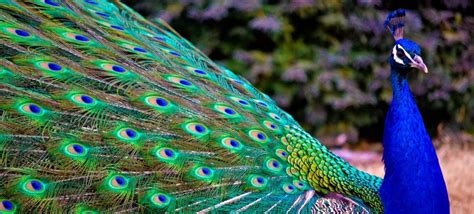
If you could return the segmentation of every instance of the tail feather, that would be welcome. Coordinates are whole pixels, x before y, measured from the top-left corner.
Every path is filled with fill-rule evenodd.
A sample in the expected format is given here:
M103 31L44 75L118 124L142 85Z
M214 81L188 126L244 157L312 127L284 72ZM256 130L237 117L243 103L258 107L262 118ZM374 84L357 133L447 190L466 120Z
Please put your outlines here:
M318 143L311 139L299 144L285 138L289 132L284 126L299 126L289 115L276 106L275 102L233 72L215 63L163 22L151 23L123 4L101 0L67 1L60 2L37 0L14 1L0 0L0 48L3 57L0 61L0 153L0 211L37 212L84 212L209 212L232 211L250 213L259 211L278 212L297 211L308 212L316 197L306 198L305 191L314 187L323 192L335 191L350 194L352 190L334 188L339 184L325 174L317 175L323 177L323 186L309 182L312 178L288 159L293 147ZM378 182L378 179L343 165L344 170L332 176L356 177L358 181ZM327 150L322 150L320 159L335 160ZM296 160L306 161L308 157L300 157ZM363 183L350 183L359 186Z

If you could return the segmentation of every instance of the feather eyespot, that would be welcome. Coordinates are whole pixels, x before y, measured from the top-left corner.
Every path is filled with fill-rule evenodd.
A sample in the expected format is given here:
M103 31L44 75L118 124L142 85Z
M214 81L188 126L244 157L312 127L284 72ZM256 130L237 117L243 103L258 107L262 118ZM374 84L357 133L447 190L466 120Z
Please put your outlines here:
M37 180L33 180L29 182L28 181L27 186L28 190L33 191L41 191L43 188L43 186L41 182Z
M124 31L125 29L123 27L115 25L110 25L110 28L121 31Z
M119 190L127 188L129 183L129 179L127 177L119 175L114 175L116 176L111 176L108 182L108 183L111 188L115 190Z
M182 55L182 54L173 49L166 48L164 47L160 47L160 49L166 53L170 54L173 57L181 57ZM164 43L161 44L168 46L169 48L169 45Z
M303 182L298 180L294 180L293 183L294 186L301 190L305 190L307 187L306 183Z
M19 29L15 29L17 30L14 30L15 34L19 36L25 37L29 37L30 35L30 33L24 30Z
M171 198L167 195L163 193L156 193L151 195L150 200L152 203L153 204L160 208L161 208L165 207L169 205L171 201Z
M92 5L98 5L99 3L93 0L84 0L84 2L85 2Z
M239 114L233 109L225 105L217 104L213 107L214 110L220 113L228 118L233 118L240 117L240 114Z
M274 113L271 112L267 114L272 118L277 121L281 121L281 117L277 115Z
M149 96L145 98L146 104L147 104L153 107L162 108L166 108L170 106L170 101L167 99L163 97L155 96Z
M135 141L139 139L140 137L140 133L135 130L131 128L122 128L117 131L117 137L122 140L127 141Z
M268 136L263 132L259 130L255 129L248 131L248 136L255 141L259 143L267 143L268 139Z
M206 71L196 68L190 66L186 66L185 69L190 72L190 73L198 76L207 77L208 75L208 73Z
M6 28L6 31L10 33L11 34L22 37L30 37L32 36L30 32L27 31L22 29L10 28Z
M176 108L176 105L166 98L161 96L151 95L152 96L147 96L143 98L145 104L151 107L156 110L160 113L167 114L173 113Z
M16 207L16 206L12 201L5 199L0 199L0 212L11 213L15 213Z
M122 46L134 52L141 53L146 53L149 52L145 49L139 46L131 45L133 44L124 43L120 46Z
M24 113L28 115L36 116L40 116L44 114L44 110L39 105L32 103L27 103L20 105L20 107L19 108L20 112Z
M95 15L96 14L102 17L107 18L109 17L109 15L105 13L101 12L95 11Z
M154 152L155 157L162 161L169 162L175 161L178 157L179 155L174 149L167 147L162 147L160 148L156 148Z
M255 99L254 101L261 107L268 108L269 107L268 104L263 101Z
M175 51L168 51L168 53L174 56L179 57L181 56L181 54Z
M212 179L213 175L214 177L215 172L214 170L208 167L200 166L193 168L193 176L197 178L198 179L203 180L207 180Z
M235 102L242 106L247 107L251 106L249 105L251 104L247 101L243 99L236 97L230 97L230 99L231 99Z
M192 85L189 81L185 80L179 80L179 82L181 85L190 86Z
M264 189L268 184L268 179L262 176L258 175L250 175L248 179L249 184L253 187L259 189Z
M83 157L87 155L88 150L84 145L77 143L70 143L64 147L65 153L71 156L78 157Z
M288 152L283 149L277 149L275 152L276 155L283 160L286 160L288 156Z
M174 76L170 76L166 78L169 81L180 87L184 88L193 89L196 87L191 81L178 77Z
M204 71L199 69L194 69L194 73L201 75L206 75L208 74Z
M166 38L162 36L153 36L152 34L151 38L152 36L152 39L162 42L162 41L166 41Z
M235 83L239 85L243 86L246 84L244 82L238 79L231 78L227 78L230 80Z
M137 136L136 131L135 131L132 129L127 129L123 130L123 132L121 132L122 137L135 138Z
M202 137L208 134L209 134L210 130L204 124L196 122L192 122L184 124L184 127L185 131L192 135L199 137Z
M104 26L117 31L125 31L125 28L121 26L109 23L105 21L100 20L96 20L96 22L97 22L103 26Z
M57 78L61 78L66 77L64 74L72 72L67 68L57 63L49 61L45 61L41 60L39 61L37 61L33 64L35 68L36 68L42 71L45 76L48 76Z
M168 101L162 98L157 98L155 101L157 105L158 105L162 107L163 107L168 105Z
M227 148L233 151L237 151L242 149L243 147L242 143L236 139L231 137L225 137L220 140L221 144L222 145L226 148Z
M264 126L268 129L272 131L279 131L279 127L277 125L270 121L266 120L263 123Z
M181 57L182 55L182 54L174 50L162 47L160 49L166 53L171 55L173 57ZM162 43L163 44L169 46L169 45Z
M116 71L114 72L119 72L120 73L125 72L125 69L122 67L115 65L114 64L111 68L111 70Z
M283 164L279 162L279 161L274 158L269 158L265 161L264 168L267 170L273 173L280 173L283 169L284 168Z
M203 167L201 169L200 167L197 171L198 174L202 176L207 176L211 174L211 173L210 169Z
M63 71L63 67L60 65L56 63L43 61L44 62L41 62L37 63L37 66L44 70L49 71L56 73L61 72Z
M140 47L134 47L133 50L137 51L138 52L145 53L148 52L144 49Z
M67 33L62 34L67 38L67 40L75 42L83 43L87 43L91 41L90 40L89 38L85 36L80 34L72 33L67 32Z
M71 100L76 104L80 105L81 106L93 106L97 104L97 100L94 98L88 95L82 94L76 94L71 96Z
M282 190L287 193L289 194L293 194L297 192L297 189L292 184L286 183L282 185Z
M115 64L103 63L99 65L101 66L100 67L105 70L108 71L118 73L125 73L129 71L124 68L120 66Z
M57 7L61 5L60 4L56 2L49 0L43 0L43 3L47 4L51 6Z
M45 184L41 181L37 179L28 179L22 184L22 188L25 193L32 195L36 195L44 193L46 190L46 184Z

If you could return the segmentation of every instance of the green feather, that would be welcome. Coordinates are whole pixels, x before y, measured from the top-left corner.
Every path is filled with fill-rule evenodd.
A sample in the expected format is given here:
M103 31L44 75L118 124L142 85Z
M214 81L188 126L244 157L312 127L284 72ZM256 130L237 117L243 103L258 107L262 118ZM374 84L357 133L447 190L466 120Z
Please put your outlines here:
M183 130L192 136L196 138L204 141L207 140L211 131L205 124L198 122L193 121L190 121L183 123L181 126Z
M21 179L18 184L18 189L24 194L29 196L38 198L42 197L47 193L48 189L48 184L38 179L26 177L22 179Z
M140 97L139 100L149 107L153 108L153 109L162 114L169 115L170 115L177 112L178 111L178 107L169 99L163 96L152 94L148 94Z
M167 194L154 189L148 191L147 192L143 197L141 200L144 205L150 208L159 210L168 207L174 200L172 197Z
M196 164L191 168L190 173L190 175L196 179L205 182L212 182L216 175L216 174L215 170L209 167L201 165L202 164Z
M301 129L291 116L279 108L271 98L257 90L247 81L221 65L216 64L163 21L151 22L118 1L109 2L105 0L63 1L28 0L24 2L0 0L0 50L5 53L0 61L0 113L0 213L159 213L163 212L195 213L200 211L214 213L277 213L296 212L309 213L312 207L320 208L326 193L335 192L355 199L357 211L370 206L370 211L383 212L377 193L381 179L357 170L333 154L319 142ZM347 202L337 201L339 207L351 207ZM313 189L320 195L307 198L311 194Z
M36 35L35 36L35 31L34 31L29 28L25 28L24 26L18 25L13 24L0 21L0 38L7 40L12 43L15 44L19 45L36 46L46 46L51 45L50 41L45 40Z
M92 209L85 205L81 204L75 207L77 208L74 209L74 213L77 214L98 214L99 212L93 209Z
M17 209L17 205L13 202L8 199L4 198L0 198L0 212L3 213L7 214L12 213L16 213Z

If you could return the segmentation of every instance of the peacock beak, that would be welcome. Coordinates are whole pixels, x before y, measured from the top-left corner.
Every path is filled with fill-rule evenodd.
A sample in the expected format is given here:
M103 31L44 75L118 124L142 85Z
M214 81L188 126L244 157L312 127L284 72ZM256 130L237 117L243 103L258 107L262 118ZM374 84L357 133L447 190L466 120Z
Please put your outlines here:
M422 58L420 56L416 55L415 56L411 61L410 66L418 69L424 72L424 73L428 73L428 69L424 63Z

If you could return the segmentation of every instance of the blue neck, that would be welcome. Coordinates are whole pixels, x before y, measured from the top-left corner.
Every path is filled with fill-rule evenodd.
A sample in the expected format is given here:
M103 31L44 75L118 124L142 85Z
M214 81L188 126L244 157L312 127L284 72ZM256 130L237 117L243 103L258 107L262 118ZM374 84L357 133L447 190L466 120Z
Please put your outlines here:
M379 193L383 202L385 213L449 213L449 203L445 184L436 153L429 136L425 128L422 118L409 87L407 76L408 70L399 71L392 68L391 75L391 79L393 90L393 99L388 113L386 117L383 142L384 150L383 157L386 169L386 173Z

